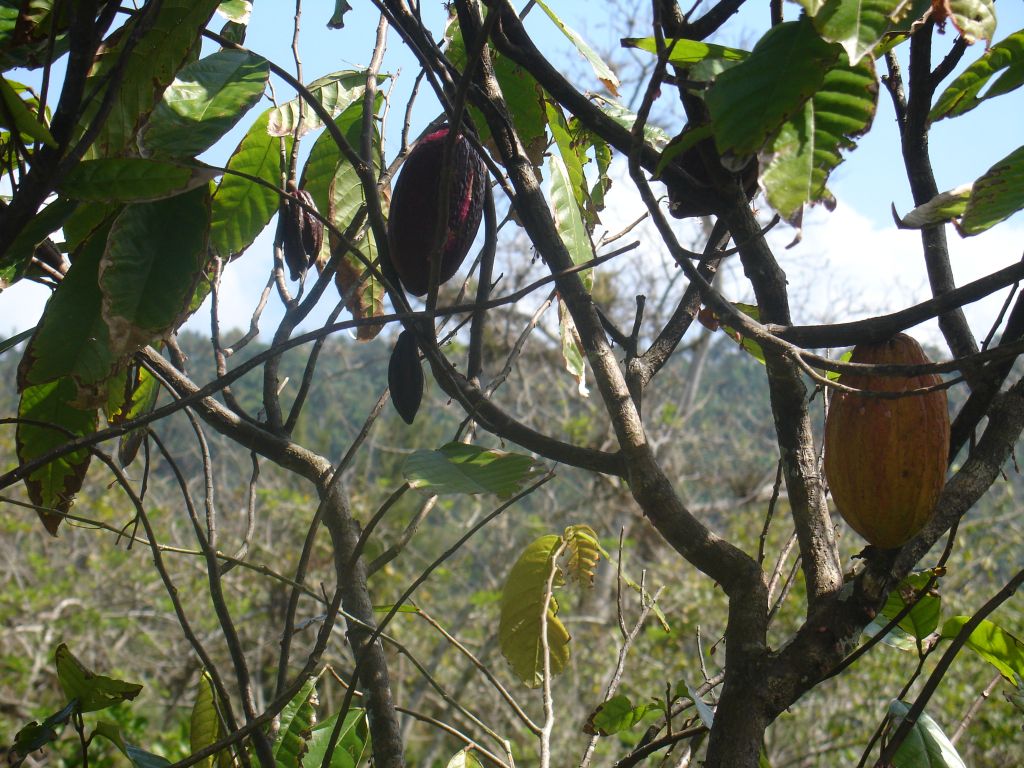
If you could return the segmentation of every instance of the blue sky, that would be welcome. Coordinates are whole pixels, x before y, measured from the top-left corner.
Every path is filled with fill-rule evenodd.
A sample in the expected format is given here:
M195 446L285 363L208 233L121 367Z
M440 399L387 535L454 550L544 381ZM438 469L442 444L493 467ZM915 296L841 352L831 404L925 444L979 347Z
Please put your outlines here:
M808 321L838 311L838 303L863 304L865 309L902 305L925 297L915 234L894 230L889 211L891 202L903 213L912 206L902 166L892 106L883 90L873 128L850 158L834 173L829 185L841 203L836 213L812 212L802 245L787 252L781 248L793 237L791 232L778 234L779 255L797 288L804 270L815 298L807 305ZM1024 95L1019 91L987 104L962 119L939 122L932 135L933 158L940 190L972 180L1021 143ZM303 3L301 53L305 81L339 70L362 68L369 59L378 17L368 1L356 0L343 30L327 30L325 25L333 10L334 0L307 0ZM993 236L962 241L949 229L961 282L1019 259L1024 230L1019 215L994 230ZM231 265L224 292L226 323L245 325L269 270L270 240L267 232L244 258ZM256 52L285 65L291 65L291 31L295 3L280 0L258 0L246 44ZM600 51L613 51L626 30L622 19L611 15L606 4L581 0L553 0L551 7ZM570 43L537 7L526 20L539 45L583 89L600 91L602 87ZM396 76L387 138L389 160L397 150L401 122L417 66L392 30L384 70ZM47 293L36 286L14 287L0 300L0 335L33 325ZM750 5L719 35L718 42L747 47L767 23L767 4ZM996 40L1024 27L1024 1L1004 0L996 5L1000 19ZM210 163L223 164L255 112L206 155ZM438 113L437 104L424 87L412 120L414 133ZM620 195L606 221L609 229L640 211L636 199ZM445 13L442 2L423 2L424 19L439 37L443 29ZM737 276L732 298L743 301L745 288ZM202 311L191 327L206 330L209 321ZM936 47L941 52L955 39L952 29ZM982 50L975 45L963 59L969 64ZM794 19L800 8L788 2L786 14ZM278 86L278 99L292 97ZM843 298L856 283L854 297ZM264 326L268 329L276 313L272 312Z

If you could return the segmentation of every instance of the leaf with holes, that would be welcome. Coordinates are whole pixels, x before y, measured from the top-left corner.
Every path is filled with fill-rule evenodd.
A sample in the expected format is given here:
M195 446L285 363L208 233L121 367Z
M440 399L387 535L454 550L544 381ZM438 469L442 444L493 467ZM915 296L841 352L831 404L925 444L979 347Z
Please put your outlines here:
M88 668L70 652L66 644L61 643L55 650L55 662L58 680L67 698L77 700L79 712L85 713L103 710L121 702L132 700L141 692L143 686L97 674Z

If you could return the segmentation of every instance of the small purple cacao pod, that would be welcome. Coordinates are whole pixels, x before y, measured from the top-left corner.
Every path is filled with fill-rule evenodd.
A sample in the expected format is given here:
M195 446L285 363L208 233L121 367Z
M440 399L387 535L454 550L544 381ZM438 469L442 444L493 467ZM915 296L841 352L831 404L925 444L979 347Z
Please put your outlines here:
M313 198L305 189L291 190L282 202L278 223L276 242L282 249L292 280L298 280L317 259L323 240L323 223L304 206L316 210Z
M398 337L389 362L388 379L392 402L402 419L408 424L412 424L420 406L424 391L424 378L419 357L419 349L414 335L407 330L403 330Z
M445 145L450 129L445 126L423 138L408 155L394 188L388 223L388 240L390 259L406 291L414 296L423 296L428 292L431 268L430 255L434 250L440 253L439 283L443 284L454 276L469 251L481 221L487 182L487 169L482 157L464 136L458 134L451 152L450 184L447 193L441 190ZM440 228L441 202L447 198L447 222ZM439 247L431 247L440 231L442 240Z

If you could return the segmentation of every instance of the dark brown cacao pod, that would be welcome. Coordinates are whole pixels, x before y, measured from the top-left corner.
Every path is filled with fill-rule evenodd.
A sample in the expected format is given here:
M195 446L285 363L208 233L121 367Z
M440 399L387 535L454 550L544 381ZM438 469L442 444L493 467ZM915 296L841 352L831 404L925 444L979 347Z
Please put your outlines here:
M849 525L870 543L885 549L899 547L921 530L931 517L945 481L950 437L950 424L945 390L891 399L844 392L833 396L826 420L824 443L824 468L836 508ZM850 362L876 364L922 364L930 362L917 341L902 333L885 343L855 346ZM901 392L934 386L942 382L936 374L906 377L843 374L838 381L848 386L869 391Z
M715 152L712 139L704 139L683 152L676 162L699 184L698 188L684 190L672 185L668 185L669 211L674 218L687 218L717 214L717 206L713 204L713 199L717 194L714 188L712 177L705 165L701 147L709 144L711 153ZM748 200L752 199L758 190L758 162L756 157L751 159L735 174L742 185ZM723 168L722 173L729 173Z
M435 251L440 253L440 285L452 278L465 258L476 235L481 220L487 181L486 165L478 152L464 136L458 134L451 152L450 186L446 192L441 190L443 156L450 128L445 126L423 138L408 155L393 191L388 222L388 242L390 259L406 291L416 297L428 293L431 268L430 255ZM443 227L440 220L443 199L447 199L447 219ZM438 247L431 247L439 233L442 239Z
M298 280L316 260L322 245L324 228L322 221L312 214L309 209L317 210L312 197L306 190L296 189L291 191L283 201L279 215L276 244L282 248L285 261L289 269L291 280ZM297 201L304 203L305 207Z
M424 390L424 377L420 363L418 346L414 335L407 330L403 330L398 337L389 362L388 381L393 405L403 420L408 424L412 424L420 406Z

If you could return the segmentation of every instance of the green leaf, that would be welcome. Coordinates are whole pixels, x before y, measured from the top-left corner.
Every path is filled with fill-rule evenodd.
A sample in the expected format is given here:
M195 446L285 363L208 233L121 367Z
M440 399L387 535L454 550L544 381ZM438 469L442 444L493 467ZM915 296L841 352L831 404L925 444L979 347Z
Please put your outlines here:
M820 87L803 106L801 112L786 121L769 145L771 157L761 177L768 201L785 219L792 220L802 209L804 204L833 200L825 185L829 175L842 161L842 151L855 147L854 139L869 130L875 112L878 89L873 60L865 57L856 67L837 65L828 71Z
M170 197L208 183L216 177L217 171L203 167L182 165L162 160L136 158L105 158L81 161L57 188L61 193L72 199L94 201L129 202L151 201Z
M0 356L24 341L29 340L37 328L33 327L1 341L0 342Z
M941 612L941 597L933 591L923 595L915 601L916 594L927 585L932 575L931 570L909 574L889 594L879 614L864 631L867 635L874 635L912 603L914 607L882 641L901 650L918 651L921 642L936 630Z
M991 664L1011 683L1015 683L1015 677L1024 677L1024 643L1016 637L1003 629L998 625L986 619L981 621L968 638L966 645ZM942 639L954 639L966 623L970 620L970 616L954 616L944 622L941 633Z
M203 187L169 199L128 206L113 223L100 268L100 284L103 294L103 318L110 329L111 347L116 357L136 351L179 325L185 318L197 283L207 260L207 234L210 205L208 188Z
M929 115L929 120L934 121L963 114L975 108L985 100L1011 92L1024 84L1024 29L1014 33L993 46L956 78L944 91L936 102ZM985 95L978 96L987 84Z
M922 712L918 719L913 725L910 732L897 751L892 763L893 768L967 768L955 748L935 721L926 713ZM900 700L893 700L889 707L889 714L895 726L899 724L909 711L910 707Z
M594 102L608 117L631 131L637 119L637 115L619 103L600 96L594 96ZM648 122L644 127L644 138L646 142L656 149L660 150L666 147L670 141L669 135L661 128Z
M456 753L447 763L446 768L483 768L483 765L475 755L471 747L467 747Z
M0 270L7 274L0 278L0 289L6 288L25 274L29 267L29 263L37 247L61 227L68 218L75 210L77 204L62 198L58 198L40 210L25 226L0 260Z
M331 29L340 29L344 27L344 15L351 10L351 6L347 0L335 0L335 9L326 26Z
M591 713L583 727L584 732L594 735L608 736L631 728L641 721L646 714L655 708L650 704L633 705L629 697L619 694L607 700L601 704Z
M366 71L344 70L319 78L305 87L334 118L363 96L367 77ZM300 126L300 106L299 99L294 99L278 107L271 109L267 131L273 136L280 137L294 135L298 126L298 138L323 126L323 121L307 106ZM378 75L378 83L387 77Z
M219 710L216 693L209 675L204 669L200 675L198 688L190 717L189 743L192 754L217 742L226 735ZM220 766L231 766L231 754L229 750L224 750L219 753L205 757L196 765L200 768L213 768Z
M233 258L245 251L269 222L279 208L279 196L275 190L282 185L281 164L282 140L268 134L268 124L273 109L269 109L256 120L229 159L225 173L214 194L211 209L210 242L212 249L224 259ZM283 139L286 152L290 151L293 141L288 135ZM243 174L265 181L267 187L237 174Z
M543 89L533 76L510 59L492 50L490 55L496 78L500 86L514 125L525 146L526 153L535 167L540 167L547 146L546 133L546 115ZM449 43L445 50L446 55L457 68L464 69L467 59L464 43L457 21L453 18L446 32ZM471 106L468 110L478 131L480 141L485 144L491 140L491 133L483 114Z
M688 66L712 59L731 62L740 62L749 56L749 52L739 49L682 38L665 38L664 43L665 49L668 50L668 62L677 65ZM654 54L658 52L656 39L652 36L643 38L624 38L621 42L623 47L640 49Z
M984 175L974 182L960 225L961 232L965 235L975 235L988 229L1024 208L1024 146L1018 148L988 169Z
M573 43L577 50L590 64L595 74L613 96L618 97L618 88L620 83L617 77L611 69L577 32L565 24L543 0L537 0L537 3L565 36Z
M24 354L18 370L18 386L20 390L68 377L72 386L70 402L75 407L93 409L106 400L104 383L117 361L110 348L110 334L101 314L102 297L98 284L99 263L107 240L107 228L101 228L75 253L70 269L49 299L35 333Z
M252 4L251 0L222 0L216 11L230 21L239 24L247 25L249 23L252 11Z
M561 108L558 104L549 100L545 100L545 105L548 124L558 149L574 197L579 208L584 208L588 201L587 187L583 167L587 160L585 156L586 147L580 145L575 141Z
M301 186L309 192L318 208L339 231L346 232L365 205L365 194L357 171L342 154L330 134L325 131L318 139L303 170ZM362 260L346 249L341 255L336 275L337 287L354 319L364 319L382 315L385 292L383 286L373 277ZM362 99L347 108L336 120L337 127L353 147L361 147L364 107ZM373 233L365 224L351 237L360 247L363 254L371 263L379 257ZM371 144L373 151L373 174L377 175L383 162L379 132L375 129ZM365 325L357 328L356 337L364 341L375 338L383 327L379 325ZM330 254L344 247L338 238L329 230L325 243L324 263ZM374 105L378 111L384 102L379 94Z
M58 680L67 698L77 700L79 712L85 713L103 710L121 702L134 699L142 690L142 685L128 682L100 675L87 668L71 653L66 644L62 643L55 650L55 661Z
M553 587L564 585L564 577L553 559L563 540L555 534L537 538L525 549L511 569L503 589L500 610L499 641L502 652L511 665L516 676L529 687L536 688L543 683L543 649L541 641L542 625L541 615L546 593L546 585L554 567L555 571ZM557 675L565 668L570 658L569 633L556 615L559 608L553 594L548 601L545 617L552 675Z
M113 425L132 420L152 411L156 404L160 391L160 382L146 368L135 368L135 379L129 387L127 381L120 398L115 401L115 405L108 413L108 422ZM132 463L147 432L147 427L139 427L121 436L118 447L118 460L121 466L125 467Z
M351 709L346 716L328 768L355 768L364 764L370 748L370 738L366 713L364 709ZM322 722L316 725L310 735L307 743L308 749L300 764L304 768L318 768L322 765L339 713L335 713Z
M142 138L143 146L156 157L194 158L210 147L241 119L243 115L262 98L269 75L269 66L266 60L248 52L229 49L218 51L184 67L164 93L161 101L154 110Z
M562 159L555 155L550 155L549 160L550 193L555 225L573 263L577 265L591 261L594 257L593 247L575 196L571 177ZM581 276L585 287L589 290L593 282L593 270L586 270Z
M955 28L959 31L962 38L969 44L983 39L989 45L994 37L997 22L994 4L994 0L949 0L948 5L952 22Z
M97 427L97 414L95 410L80 409L71 404L77 397L76 384L67 377L50 382L27 387L22 391L18 414L20 419L41 422L59 429L25 421L18 424L16 435L17 455L21 463L29 462L67 443L70 439L93 433ZM62 514L70 509L74 496L82 486L91 456L89 449L82 448L52 461L33 471L25 480L30 500L37 506L55 511L36 510L46 529L54 536L64 518Z
M563 363L567 372L571 375L576 382L579 397L589 397L589 390L586 384L586 359L575 324L563 300L559 297L558 302L560 346Z
M308 740L312 732L315 719L316 686L317 678L311 677L280 713L279 720L280 725L276 741L273 746L273 752L276 764L280 768L293 768L302 764L302 760L308 749Z
M808 19L776 25L762 37L746 60L720 74L705 96L710 113L717 147L722 154L749 155L758 152L786 121L798 114L807 100L821 87L827 72L837 59L841 47L822 40Z
M153 24L132 49L124 70L124 77L114 96L114 104L97 137L86 155L87 159L135 153L134 139L163 92L186 62L197 44L200 34L218 6L218 0L163 0L157 11ZM124 30L98 58L88 78L85 92L93 94L79 125L88 127L105 95L106 85L114 67L119 66L126 41L133 39L134 20L127 23Z
M140 748L125 742L119 725L108 721L99 721L93 733L94 736L101 736L107 739L117 747L129 760L135 768L163 768L172 764L166 758L146 751Z
M47 127L31 111L7 79L0 75L0 100L2 104L0 111L0 125L18 133L28 136L37 141L53 148L58 146Z
M857 3L846 0L826 0L813 15L813 23L823 39L842 44L852 65L856 65L864 56L869 55L893 25L893 19L908 0L861 0Z
M437 494L456 494L496 493L501 499L510 497L527 485L540 473L541 467L528 455L512 453L453 442L433 451L416 451L407 458L403 466L403 475L413 488L421 489Z
M72 700L62 709L46 718L42 723L32 721L23 727L15 734L14 742L9 749L8 758L11 765L18 765L20 760L41 749L58 738L57 726L65 726L77 708L77 701Z

